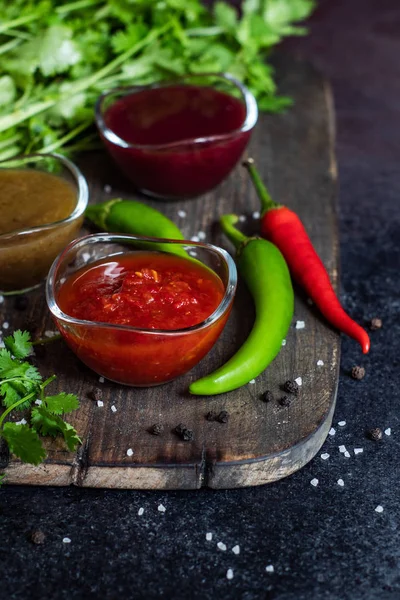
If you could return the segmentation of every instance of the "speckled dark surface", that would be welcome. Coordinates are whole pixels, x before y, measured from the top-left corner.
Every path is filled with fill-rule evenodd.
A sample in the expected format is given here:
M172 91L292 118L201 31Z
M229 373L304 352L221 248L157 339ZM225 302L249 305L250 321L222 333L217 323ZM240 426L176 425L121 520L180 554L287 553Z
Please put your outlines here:
M343 339L342 369L334 424L337 435L329 437L321 451L331 454L327 461L318 456L301 471L280 482L260 488L225 491L175 492L129 492L7 487L0 491L0 596L3 600L37 598L64 599L164 598L318 600L400 599L400 487L399 346L400 324L400 202L400 6L396 1L350 0L324 1L312 21L311 37L288 44L285 49L310 57L332 80L336 100L338 137L337 150L340 172L340 212L343 298L346 306L361 322L378 315L383 321L383 329L372 333L372 349L368 358L362 358L355 343ZM375 426L392 429L379 443L365 439L365 429ZM357 362L366 368L366 378L354 382L347 373ZM28 538L30 530L40 529L47 535L44 544L36 547ZM351 457L347 459L337 450L340 444L346 445ZM227 544L226 552L216 549L218 540ZM232 546L240 544L240 555L232 554ZM233 568L233 580L226 579L227 568ZM156 510L160 502L167 508L165 514ZM266 565L274 565L274 573L265 572ZM316 488L309 484L314 477L320 481ZM206 532L213 532L213 541L206 541ZM379 504L385 509L380 514L374 510ZM63 543L64 536L72 539L70 544ZM355 456L353 448L365 449ZM144 507L144 515L138 516L139 507ZM336 482L343 478L343 488Z

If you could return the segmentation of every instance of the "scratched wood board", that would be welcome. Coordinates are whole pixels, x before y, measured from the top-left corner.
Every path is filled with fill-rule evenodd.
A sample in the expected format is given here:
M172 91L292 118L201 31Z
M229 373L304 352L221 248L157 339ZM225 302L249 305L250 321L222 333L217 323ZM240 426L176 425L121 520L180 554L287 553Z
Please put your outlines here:
M48 459L38 467L24 464L9 455L4 443L0 449L0 469L6 472L8 484L157 489L229 488L265 484L289 475L311 460L321 447L331 426L338 380L340 339L296 287L295 314L285 345L272 365L253 382L233 392L213 397L191 397L187 391L189 383L224 363L244 341L252 326L254 316L252 300L240 282L231 318L217 344L195 369L175 381L158 387L145 389L124 387L108 382L100 383L97 375L81 364L62 341L52 343L34 360L45 376L55 373L59 376L51 391L64 390L79 395L81 408L68 417L84 441L76 453L67 452L59 439L47 444ZM284 115L261 115L247 153L253 156L274 198L296 210L301 217L336 287L338 283L337 178L334 150L334 118L330 88L322 76L306 63L290 60L279 65L282 92L294 96L295 106ZM260 207L244 167L238 166L226 181L215 190L196 199L176 202L147 201L176 221L188 239L203 230L208 241L234 251L218 228L218 217L230 211L246 217L241 224L246 233L257 233L257 220L253 215ZM90 185L91 203L118 196L129 198L137 197L128 181L122 176L104 152L84 156L79 163ZM46 306L44 291L43 287L27 295L28 309L16 311L14 298L6 297L0 307L0 319L9 323L9 330L28 328L36 339L55 329ZM300 393L290 406L283 409L276 400L267 404L259 398L265 390L271 390L277 399L282 396L281 386L285 381L300 376L303 382ZM206 421L205 416L209 410L227 410L231 416L227 424ZM172 431L179 422L194 430L194 441L181 441ZM86 394L95 387L101 388L104 405L100 407ZM149 434L148 429L153 423L164 423L164 433L158 437ZM296 329L296 321L304 321L305 329ZM133 456L127 456L128 447L133 449Z

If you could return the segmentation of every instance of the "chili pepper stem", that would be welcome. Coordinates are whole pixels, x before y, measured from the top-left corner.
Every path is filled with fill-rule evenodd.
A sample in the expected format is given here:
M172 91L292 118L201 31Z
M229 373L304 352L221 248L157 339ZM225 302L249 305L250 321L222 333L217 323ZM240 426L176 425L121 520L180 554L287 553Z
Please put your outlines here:
M220 219L221 228L228 238L233 244L237 250L244 244L248 241L248 238L234 226L239 220L237 215L231 214L223 215Z
M272 199L255 166L253 158L249 158L243 162L243 166L247 169L249 173L261 203L263 213L273 208L277 208L281 206Z

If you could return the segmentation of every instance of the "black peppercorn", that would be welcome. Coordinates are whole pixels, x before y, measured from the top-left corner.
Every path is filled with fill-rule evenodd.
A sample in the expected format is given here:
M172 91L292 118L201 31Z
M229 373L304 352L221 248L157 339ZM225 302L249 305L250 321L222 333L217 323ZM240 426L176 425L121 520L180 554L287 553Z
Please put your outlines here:
M97 401L101 400L102 396L102 390L101 390L98 388L94 388L87 393L88 398L92 400L97 402Z
M46 537L42 530L37 530L32 532L31 533L30 538L31 542L35 544L36 545L40 545L44 543Z
M378 441L382 439L382 430L379 428L373 428L367 431L367 437L372 440L374 441Z
M268 390L264 392L263 392L261 396L261 400L267 403L272 401L274 400L274 396L272 392Z
M373 331L382 328L382 320L379 318L372 318L370 322L370 329Z
M291 399L287 396L283 396L283 397L279 399L279 404L283 407L289 407L291 403Z
M181 423L175 428L175 432L182 440L187 441L191 441L194 439L194 435L192 430L188 429L185 425Z
M229 419L229 413L226 411L224 410L220 412L217 417L217 421L221 423L227 423Z
M299 391L299 387L295 380L291 380L287 380L282 387L283 391L284 391L288 393L297 395Z
M164 429L164 426L161 424L153 424L148 431L153 435L158 436L160 436L162 433Z
M354 366L351 371L351 375L353 379L360 380L364 378L365 374L365 369L362 367L358 366Z

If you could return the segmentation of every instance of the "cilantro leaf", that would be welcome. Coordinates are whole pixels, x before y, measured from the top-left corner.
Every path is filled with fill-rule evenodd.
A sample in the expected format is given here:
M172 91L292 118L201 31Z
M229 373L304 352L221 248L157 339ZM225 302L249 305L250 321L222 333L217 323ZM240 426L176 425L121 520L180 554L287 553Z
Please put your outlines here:
M42 406L32 409L31 421L32 425L37 432L43 435L50 435L54 437L59 434L63 435L65 441L69 450L72 452L81 441L72 425L63 421L58 415L53 414L48 410Z
M56 415L61 414L69 413L75 410L79 407L79 402L75 394L68 394L63 392L57 395L45 397L44 402L49 412Z
M63 433L64 439L67 446L70 451L74 451L78 445L82 443L82 442L77 433L74 427L70 424L64 422L65 427L62 433Z
M5 423L1 432L1 436L6 440L10 451L17 456L24 462L30 463L36 465L40 464L46 458L46 453L36 432L27 425L18 425L15 423L9 422Z
M9 351L5 349L1 349L0 352L0 377L5 378L8 372L12 370L14 367L14 360L11 355Z
M3 397L2 402L5 407L9 408L37 389L38 394L39 392L36 385L32 382L27 381L21 382L23 381L13 380L15 381L0 384L0 393ZM35 396L33 396L24 402L15 407L15 410L22 411L28 409L35 400Z
M237 13L235 9L224 2L219 1L215 3L213 8L215 20L217 25L224 28L228 31L233 31L237 25Z
M15 358L21 359L25 358L29 355L31 351L32 345L30 338L30 333L27 331L16 330L13 334L4 338L4 342L5 346L11 353Z
M60 417L56 415L51 413L43 406L33 408L31 415L31 423L33 428L39 433L44 436L50 435L55 437L61 432L63 427L61 423L64 423Z

